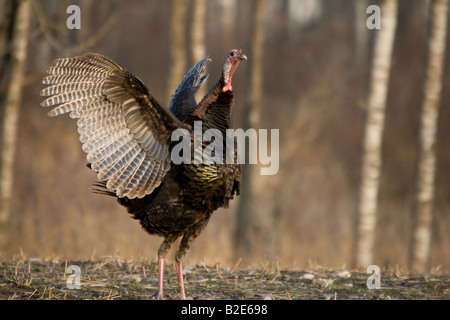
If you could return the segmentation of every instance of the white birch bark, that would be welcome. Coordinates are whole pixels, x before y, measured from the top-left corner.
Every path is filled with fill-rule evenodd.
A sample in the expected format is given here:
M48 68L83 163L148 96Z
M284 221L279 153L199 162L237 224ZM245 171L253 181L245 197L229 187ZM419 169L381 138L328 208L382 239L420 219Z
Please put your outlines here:
M382 160L381 156L382 138L384 127L385 110L388 90L392 51L394 41L397 18L397 0L385 0L381 7L381 29L376 31L376 35L369 96L368 98L367 111L365 130L363 141L363 158L361 176L361 180L359 206L359 216L358 237L356 259L358 266L365 268L373 263L373 253L377 220L377 213L379 182Z
M414 237L413 258L412 267L415 271L424 272L426 269L430 251L431 237L431 228L434 193L434 188L436 165L435 145L438 120L440 97L442 89L442 76L443 76L447 26L448 0L433 0L431 34L429 41L429 46L428 61L424 91L424 98L422 108L420 134L420 150L417 177L417 189L415 210L417 219Z

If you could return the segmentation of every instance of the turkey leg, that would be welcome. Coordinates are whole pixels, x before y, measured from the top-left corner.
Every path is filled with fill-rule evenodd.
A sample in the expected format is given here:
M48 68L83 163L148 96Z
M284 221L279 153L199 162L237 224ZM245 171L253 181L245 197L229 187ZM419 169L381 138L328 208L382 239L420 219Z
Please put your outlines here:
M156 294L153 296L157 299L160 300L164 299L163 290L163 280L164 262L164 257L158 255L158 290Z
M179 283L180 292L179 299L180 300L186 300L186 297L184 287L184 283L182 269L182 261L177 259L175 259L176 261L176 266Z

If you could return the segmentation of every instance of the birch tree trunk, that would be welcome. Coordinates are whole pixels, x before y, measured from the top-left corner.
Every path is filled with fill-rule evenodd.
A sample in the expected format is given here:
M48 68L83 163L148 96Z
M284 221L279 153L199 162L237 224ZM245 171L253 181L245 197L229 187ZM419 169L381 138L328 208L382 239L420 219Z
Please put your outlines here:
M414 241L412 257L412 267L415 271L424 272L426 269L429 256L431 239L431 228L434 193L434 185L436 166L436 162L435 145L439 110L440 96L442 89L442 76L443 76L447 26L448 0L433 0L431 34L429 41L429 46L428 61L424 91L424 98L422 108L420 132L420 148L419 161L417 171L417 192L415 200L415 204L416 228L414 234Z
M205 40L205 26L206 4L206 0L193 0L193 16L191 28L191 43L192 65L203 59L206 55ZM203 98L206 93L208 87L206 83L198 90L197 95L202 98Z
M367 267L373 263L373 252L377 219L377 213L379 182L382 161L381 154L386 102L387 98L392 51L394 41L397 18L397 0L384 0L381 9L381 29L377 30L372 67L371 81L367 107L367 112L364 137L363 140L363 158L361 175L360 196L358 209L359 213L358 237L356 259L358 266L363 267Z
M169 52L170 56L169 65L169 74L166 98L167 98L166 104L168 104L174 91L177 87L178 84L182 79L185 73L186 61L186 46L184 32L186 24L186 12L187 10L185 0L172 0L171 3L170 28L170 34L169 41L170 45Z
M258 129L260 124L260 115L262 103L263 68L264 26L264 10L265 0L253 0L253 7L252 38L251 49L249 57L250 75L250 95L247 112L246 126L254 129ZM241 179L241 192L237 214L235 241L235 250L236 258L242 258L246 256L250 253L250 240L248 234L251 227L251 219L255 204L253 200L255 196L254 191L254 185L253 181L256 174L258 174L256 165L246 164L242 166L243 172ZM251 145L247 148L251 154L256 146L252 146ZM246 159L249 159L247 155Z
M16 15L13 31L12 44L10 55L10 75L1 128L2 128L0 186L0 250L5 244L5 238L6 226L9 219L13 186L13 174L17 132L17 124L20 108L22 87L24 75L26 59L28 37L31 14L31 1L27 0L18 1L17 11L12 14Z

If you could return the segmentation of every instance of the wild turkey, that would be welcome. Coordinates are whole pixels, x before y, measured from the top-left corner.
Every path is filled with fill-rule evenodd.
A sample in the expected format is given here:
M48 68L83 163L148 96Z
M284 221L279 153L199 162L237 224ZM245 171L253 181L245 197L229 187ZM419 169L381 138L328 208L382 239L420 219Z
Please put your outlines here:
M163 299L163 277L164 259L174 241L181 236L181 242L175 257L180 290L179 299L186 299L182 271L182 261L192 242L206 226L213 211L220 207L226 207L234 195L239 195L240 168L235 158L235 164L226 164L225 155L222 163L182 163L178 165L171 163L171 151L175 142L171 141L171 133L177 129L188 129L191 135L191 150L194 155L194 121L202 121L203 134L209 128L218 129L223 135L225 144L226 130L232 127L232 112L234 101L231 83L233 74L240 62L247 59L241 50L233 49L227 54L220 79L197 106L194 94L207 78L200 76L210 59L206 58L195 65L188 73L174 94L170 106L172 113L160 105L140 80L111 59L98 54L87 54L72 58L58 59L48 71L49 75L43 79L43 83L49 86L41 91L41 95L50 97L41 103L42 106L57 106L48 113L51 117L70 112L70 118L76 118L83 150L87 153L88 166L98 174L97 192L117 197L119 202L137 220L148 233L165 237L158 251L158 291L155 298Z

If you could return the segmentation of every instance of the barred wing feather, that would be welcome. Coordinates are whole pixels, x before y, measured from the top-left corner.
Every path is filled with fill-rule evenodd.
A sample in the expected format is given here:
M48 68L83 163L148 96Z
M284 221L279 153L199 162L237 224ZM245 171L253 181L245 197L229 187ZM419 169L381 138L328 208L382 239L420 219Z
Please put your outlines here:
M48 71L49 75L43 79L43 83L49 86L41 91L41 96L51 96L40 104L45 107L54 106L48 116L56 116L67 113L73 118L78 119L77 124L83 149L87 154L87 159L100 181L105 181L108 189L116 193L117 197L141 198L153 191L160 183L170 167L169 141L172 131L185 126L155 100L141 81L118 64L108 58L98 54L86 54L73 58L58 59Z

